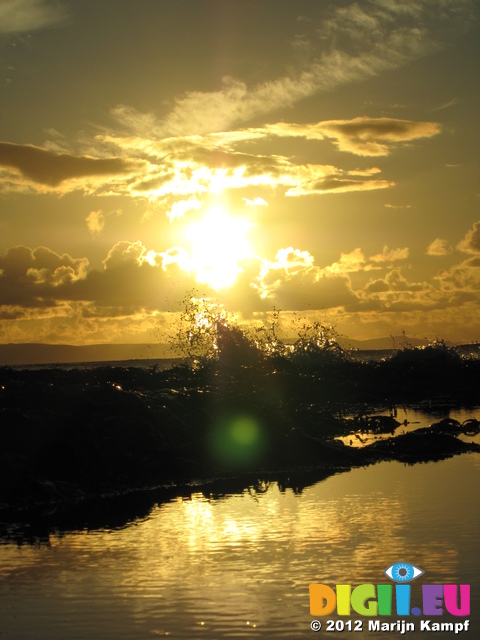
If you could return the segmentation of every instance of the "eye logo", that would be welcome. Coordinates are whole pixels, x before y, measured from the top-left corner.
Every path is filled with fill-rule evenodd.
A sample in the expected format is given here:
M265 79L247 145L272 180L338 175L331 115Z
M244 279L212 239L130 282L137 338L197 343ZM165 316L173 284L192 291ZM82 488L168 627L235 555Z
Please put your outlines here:
M399 562L391 565L383 572L390 579L398 583L406 583L411 581L417 578L425 573L424 571L417 567L408 563Z

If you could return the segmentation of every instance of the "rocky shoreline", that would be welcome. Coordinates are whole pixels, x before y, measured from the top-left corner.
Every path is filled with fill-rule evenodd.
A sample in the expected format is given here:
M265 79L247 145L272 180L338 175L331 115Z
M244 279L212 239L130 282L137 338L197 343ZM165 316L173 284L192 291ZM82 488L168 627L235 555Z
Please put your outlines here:
M194 366L182 366L169 370L104 367L88 370L47 369L32 371L0 369L0 503L3 513L57 504L73 505L85 500L153 487L197 483L237 478L271 478L313 473L322 476L387 459L409 463L424 462L480 449L480 445L458 438L462 434L474 435L480 431L477 419L462 425L450 419L416 431L380 440L361 448L346 446L334 438L359 431L392 433L397 423L393 417L373 420L365 418L369 406L422 401L478 404L479 361L462 359L448 360L450 353L444 353L443 367L426 359L424 350L394 362L372 363L349 362L336 357L312 366L299 365L280 359L233 367L217 362Z

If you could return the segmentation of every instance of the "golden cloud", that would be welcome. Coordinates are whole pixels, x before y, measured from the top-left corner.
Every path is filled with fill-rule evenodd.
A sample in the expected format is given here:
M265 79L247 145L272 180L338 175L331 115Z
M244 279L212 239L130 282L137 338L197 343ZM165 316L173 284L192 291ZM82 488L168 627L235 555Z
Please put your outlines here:
M457 245L457 249L463 252L470 253L480 253L480 221L474 223L473 228L468 231L462 241Z
M101 210L96 210L89 213L85 219L87 224L88 228L93 235L100 233L103 229L105 224L105 216Z
M399 260L403 260L409 257L409 250L407 247L403 248L393 249L389 249L389 247L385 245L382 253L374 255L369 258L372 262L380 263L385 262L393 262Z
M442 256L449 255L454 250L450 246L447 240L439 238L437 238L431 242L426 251L426 255L433 256Z
M136 171L134 179L128 175L116 182L110 181L110 193L122 193L163 203L169 209L165 212L172 218L179 217L189 210L184 203L197 201L211 194L217 195L228 190L261 187L284 190L286 197L296 197L305 195L386 189L395 185L395 181L380 178L381 169L375 166L348 170L331 165L298 163L284 155L247 152L237 147L248 141L250 149L274 137L331 141L341 150L364 156L384 156L392 152L395 146L435 135L440 131L438 123L382 118L358 117L350 120L332 120L306 124L282 123L270 124L260 127L165 138L160 139L160 129L148 119L148 136L103 134L96 136L100 157L112 152L121 156L125 164Z
M448 269L440 271L435 278L440 284L443 290L449 292L456 292L460 291L467 292L476 292L480 291L480 256L475 256L466 260L459 264L454 265Z
M281 77L249 87L243 80L227 76L223 78L220 88L212 91L187 91L175 99L172 109L161 118L157 118L151 113L142 113L126 105L119 105L112 110L112 115L127 132L147 136L155 135L159 139L232 130L241 123L263 116L279 108L289 107L319 92L371 77L402 66L443 46L453 33L463 30L471 16L471 2L464 0L460 9L457 0L444 0L441 13L433 0L407 4L401 9L402 29L397 28L399 13L398 4L391 2L378 4L374 2L360 8L357 2L347 6L333 6L330 15L315 28L316 37L309 42L310 51L309 62ZM382 133L376 129L378 139L362 141L366 122L361 131L346 130L341 120L336 129L329 129L338 144L363 155L384 155L384 147ZM387 135L403 135L401 131L389 129Z

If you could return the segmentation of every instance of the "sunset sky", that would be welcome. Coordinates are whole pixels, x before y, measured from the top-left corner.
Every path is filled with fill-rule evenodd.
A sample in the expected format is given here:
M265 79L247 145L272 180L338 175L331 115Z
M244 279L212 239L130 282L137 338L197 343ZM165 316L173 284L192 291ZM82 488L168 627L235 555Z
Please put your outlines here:
M460 341L480 340L480 212L479 155L480 71L479 2L471 0L8 0L0 3L0 342L78 343L159 341L171 331L186 293L194 290L237 315L239 322L267 323L274 307L299 318L332 323L340 333L359 339L400 334Z

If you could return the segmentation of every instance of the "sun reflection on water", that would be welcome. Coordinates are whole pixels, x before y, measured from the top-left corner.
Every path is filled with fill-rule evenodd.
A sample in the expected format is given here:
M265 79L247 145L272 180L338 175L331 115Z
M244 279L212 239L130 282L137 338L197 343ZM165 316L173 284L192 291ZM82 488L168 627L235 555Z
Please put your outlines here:
M396 560L409 561L425 570L428 581L480 583L480 570L474 548L479 517L457 487L470 486L479 478L474 454L438 463L406 468L394 462L340 474L303 490L298 496L290 489L282 491L276 483L250 488L240 494L221 496L205 495L198 492L154 507L149 516L117 531L103 530L51 536L50 546L0 546L0 609L6 629L18 625L22 607L33 606L37 624L49 629L48 639L70 639L61 620L67 620L72 628L94 618L96 631L90 629L88 638L127 638L169 634L180 638L223 637L305 638L309 623L308 583L312 582L357 584L384 582L383 569ZM7 606L14 606L15 620L9 615Z

